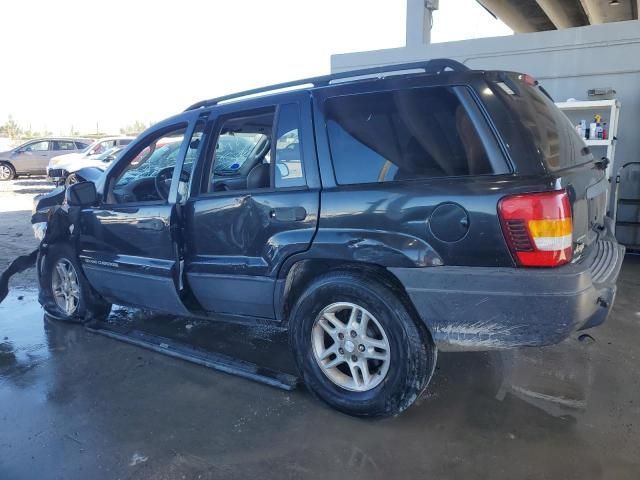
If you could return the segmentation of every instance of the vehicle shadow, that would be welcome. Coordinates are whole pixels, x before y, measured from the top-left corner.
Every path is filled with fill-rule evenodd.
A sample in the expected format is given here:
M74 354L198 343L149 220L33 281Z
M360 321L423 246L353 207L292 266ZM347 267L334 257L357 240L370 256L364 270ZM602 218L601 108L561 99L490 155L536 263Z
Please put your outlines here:
M47 193L54 189L56 187L50 186L43 186L39 188L32 188L18 189L13 191L13 193L17 194L30 195L34 195Z

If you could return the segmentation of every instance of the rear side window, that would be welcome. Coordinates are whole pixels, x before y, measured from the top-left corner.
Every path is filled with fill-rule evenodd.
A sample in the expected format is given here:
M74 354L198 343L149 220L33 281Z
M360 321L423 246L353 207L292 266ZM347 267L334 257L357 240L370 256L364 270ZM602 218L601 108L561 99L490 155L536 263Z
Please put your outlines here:
M333 97L327 100L324 106L331 153L338 184L352 184L412 180L442 177L493 174L493 170L477 132L454 90L449 87L430 87Z
M77 149L83 150L89 146L90 144L88 143L76 141L75 144Z
M75 146L74 142L70 141L54 141L53 144L53 150L58 150L56 151L65 150L75 150Z

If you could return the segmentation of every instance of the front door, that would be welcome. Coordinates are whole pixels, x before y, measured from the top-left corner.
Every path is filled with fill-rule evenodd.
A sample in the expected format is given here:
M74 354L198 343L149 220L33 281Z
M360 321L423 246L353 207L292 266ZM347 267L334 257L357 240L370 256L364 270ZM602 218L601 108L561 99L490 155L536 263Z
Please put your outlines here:
M180 175L173 176L176 165L182 166L182 158L189 157L193 142L185 140L192 138L194 124L182 123L161 128L146 136L108 171L101 207L83 211L80 256L85 274L93 287L111 302L151 308L174 314L188 314L180 298L180 265L177 244L176 193L178 188L172 188Z
M35 141L24 146L18 150L14 156L14 163L18 171L27 173L42 172L46 170L50 156L51 141L44 140L42 141Z
M254 109L240 111L229 106L220 107L204 159L199 191L193 192L186 209L187 246L185 259L186 279L195 297L207 312L223 313L275 319L273 299L278 270L286 258L309 248L317 225L319 202L319 184L311 126L308 94L301 94L294 103L288 95L287 103L279 104L263 99Z

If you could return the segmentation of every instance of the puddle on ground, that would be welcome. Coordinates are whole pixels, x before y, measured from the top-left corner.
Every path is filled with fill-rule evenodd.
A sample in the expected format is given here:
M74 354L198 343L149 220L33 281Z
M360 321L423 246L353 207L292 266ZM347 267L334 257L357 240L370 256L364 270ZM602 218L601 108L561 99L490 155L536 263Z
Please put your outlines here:
M573 338L556 346L502 351L440 354L436 373L427 394L420 402L445 395L456 385L480 389L499 402L510 396L514 396L554 416L578 414L586 408L593 381L593 376L588 342L579 342ZM288 373L296 374L285 329L269 325L251 326L217 321L170 316L133 308L115 306L108 320L110 324L122 325L156 335L187 343L198 348L220 353ZM69 338L80 342L84 333L78 325L67 325L45 319L37 300L37 290L13 290L0 306L0 384L36 368L51 355L66 348L67 337L52 333L51 329L74 332ZM105 339L108 343L117 340Z

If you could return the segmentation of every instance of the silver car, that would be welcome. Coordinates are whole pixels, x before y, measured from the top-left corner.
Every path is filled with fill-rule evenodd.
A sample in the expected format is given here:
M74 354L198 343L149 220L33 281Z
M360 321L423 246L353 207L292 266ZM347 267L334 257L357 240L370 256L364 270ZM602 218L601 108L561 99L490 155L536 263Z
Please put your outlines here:
M46 174L47 166L51 158L67 153L73 153L84 149L92 143L89 140L77 138L40 138L31 140L11 150L0 153L0 181L5 181L13 179L17 176L26 174L31 175L42 174Z

